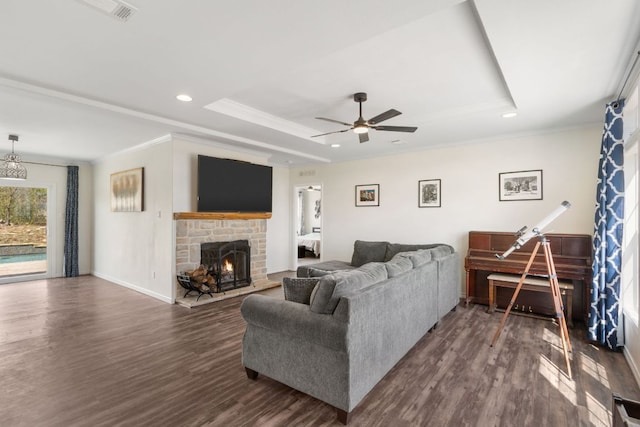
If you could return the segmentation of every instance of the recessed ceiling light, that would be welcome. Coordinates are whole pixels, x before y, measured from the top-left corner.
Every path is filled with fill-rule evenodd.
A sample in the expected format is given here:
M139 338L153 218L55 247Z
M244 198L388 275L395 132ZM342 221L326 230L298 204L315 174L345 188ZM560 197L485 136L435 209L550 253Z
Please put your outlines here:
M502 117L505 118L511 118L517 116L517 112L513 111L511 112L506 112L502 114Z
M339 148L341 145L337 143L332 144L330 145L332 149L333 148Z
M181 94L176 96L177 99L184 102L190 102L192 101L192 97L186 94Z

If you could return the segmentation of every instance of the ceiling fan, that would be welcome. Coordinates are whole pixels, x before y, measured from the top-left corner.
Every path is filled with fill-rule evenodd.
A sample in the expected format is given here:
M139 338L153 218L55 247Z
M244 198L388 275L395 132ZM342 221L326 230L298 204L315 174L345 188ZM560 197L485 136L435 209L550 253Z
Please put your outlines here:
M381 122L402 114L402 113L394 109L391 109L368 120L364 120L362 114L362 102L367 101L367 93L360 92L354 94L354 101L359 103L359 118L353 124L323 117L316 117L316 119L323 120L344 125L350 128L311 136L316 137L337 133L340 133L352 130L359 135L360 143L369 141L368 130L372 129L380 131L411 132L415 132L418 127L398 126L385 126L377 125Z

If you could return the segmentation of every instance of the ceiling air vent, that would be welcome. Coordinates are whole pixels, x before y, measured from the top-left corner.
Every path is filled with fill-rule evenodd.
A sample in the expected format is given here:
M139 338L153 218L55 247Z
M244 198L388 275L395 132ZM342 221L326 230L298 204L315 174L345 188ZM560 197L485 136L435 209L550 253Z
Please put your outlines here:
M136 8L125 2L120 0L77 0L83 3L89 5L121 21L127 21L137 10Z

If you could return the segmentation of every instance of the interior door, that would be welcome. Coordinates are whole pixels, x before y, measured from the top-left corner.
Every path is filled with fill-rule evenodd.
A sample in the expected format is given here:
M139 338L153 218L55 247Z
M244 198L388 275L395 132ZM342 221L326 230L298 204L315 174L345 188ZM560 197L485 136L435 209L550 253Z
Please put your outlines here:
M317 262L322 258L322 188L321 184L312 184L295 188L295 210L294 235L296 239L294 251L295 257L294 267Z

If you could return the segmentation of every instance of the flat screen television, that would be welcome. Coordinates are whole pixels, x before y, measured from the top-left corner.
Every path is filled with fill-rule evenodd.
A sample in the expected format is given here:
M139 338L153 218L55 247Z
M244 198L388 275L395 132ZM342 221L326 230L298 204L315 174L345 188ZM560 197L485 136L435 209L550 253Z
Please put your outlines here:
M272 167L254 164L242 161L198 155L197 192L197 212L272 212Z

